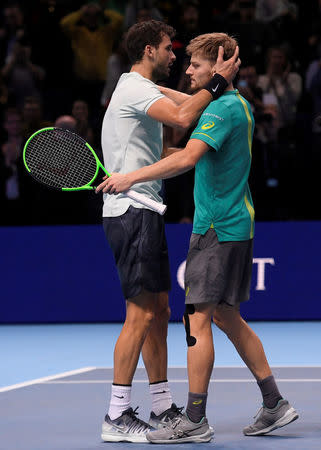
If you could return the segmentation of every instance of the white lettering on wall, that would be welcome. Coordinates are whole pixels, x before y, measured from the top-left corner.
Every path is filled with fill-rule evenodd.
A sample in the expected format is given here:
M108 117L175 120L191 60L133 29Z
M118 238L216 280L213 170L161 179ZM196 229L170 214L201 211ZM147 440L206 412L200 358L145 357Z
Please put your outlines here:
M184 290L185 290L184 280L186 264L186 261L183 261L179 266L177 272L177 281L180 287Z
M253 264L257 264L257 284L255 289L258 290L264 290L266 289L265 284L265 268L266 264L275 265L275 261L274 258L253 258Z
M269 264L273 266L275 265L275 261L274 258L268 257L270 258L253 258L253 264L257 264L257 283L255 289L256 290L266 290L265 281L265 275L266 265ZM184 284L184 280L186 264L186 261L183 261L179 266L177 272L177 281L179 285L183 290L185 289Z

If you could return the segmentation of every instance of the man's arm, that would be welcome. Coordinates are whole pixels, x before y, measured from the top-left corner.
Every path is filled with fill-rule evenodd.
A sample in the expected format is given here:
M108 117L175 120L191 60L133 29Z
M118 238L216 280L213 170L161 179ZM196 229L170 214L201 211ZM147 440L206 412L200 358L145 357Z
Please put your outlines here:
M113 173L110 178L104 177L105 179L96 189L96 193L102 190L106 193L115 194L126 191L134 184L159 179L164 179L173 177L183 173L193 168L201 157L211 148L203 141L196 139L191 139L182 151L175 152L169 156L151 165L143 167L135 171L125 174Z
M200 91L186 99L182 104L178 105L173 101L166 97L154 102L147 112L150 117L169 126L187 129L198 119L202 112L209 103L213 101L213 97L209 91L205 89L201 89ZM223 60L224 50L220 45L216 65L216 73L213 78L217 77L219 79L221 75L225 79L228 85L234 78L238 70L240 64L238 47L237 46L233 56L226 61Z
M189 98L191 97L190 95L182 92L171 89L166 87L160 86L158 86L159 89L161 93L162 93L168 98L172 100L176 105L180 105L184 102Z
M163 146L163 150L161 156L161 158L165 158L169 156L174 153L179 152L183 150L183 148L173 147L167 147Z

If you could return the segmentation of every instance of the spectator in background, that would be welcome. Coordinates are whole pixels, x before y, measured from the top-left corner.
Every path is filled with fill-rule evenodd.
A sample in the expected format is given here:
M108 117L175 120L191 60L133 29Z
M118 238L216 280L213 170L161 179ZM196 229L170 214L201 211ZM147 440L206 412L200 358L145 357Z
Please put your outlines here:
M69 115L61 115L63 116L59 116L55 121L54 125L55 127L74 132L76 132L77 122L75 118L73 116Z
M125 35L123 35L115 49L107 61L107 75L101 98L101 105L106 109L110 101L113 92L121 75L124 73L129 72L130 68L130 64L126 50L125 45Z
M7 87L3 79L1 72L0 73L0 115L1 113L3 108L4 108L8 101L9 96Z
M75 130L77 134L87 141L90 145L94 146L94 132L89 122L89 114L88 105L85 101L81 100L76 100L72 106L72 115L75 120L76 118L76 126Z
M121 29L123 19L121 15L114 11L108 9L103 11L99 4L91 2L84 4L80 10L73 12L62 18L60 23L63 31L70 40L73 53L73 68L75 79L74 94L74 98L84 98L88 103L90 108L93 113L97 114L100 104L100 99L106 77L106 62L112 51L114 42L118 39Z
M267 58L267 66L266 73L259 76L258 85L263 90L263 102L266 108L270 106L272 112L274 109L277 116L279 129L292 128L295 122L297 107L302 91L302 77L297 73L291 71L291 65L287 52L284 47L273 47L268 49Z
M24 171L21 157L24 142L22 135L22 119L18 110L13 108L8 108L4 114L3 128L6 134L6 138L1 146L0 155L0 187L2 203L1 208L1 225L15 225L20 223L19 220L23 220L22 198L26 193L23 184Z
M298 158L297 151L297 143L296 116L298 104L302 90L302 77L297 73L291 70L291 64L287 52L284 47L271 47L267 53L267 66L266 73L259 76L258 85L263 90L263 101L265 113L272 115L273 119L269 130L273 145L273 152L271 160L274 166L278 168L278 177L272 176L268 182L268 186L279 188L277 199L281 202L282 207L278 213L278 217L270 217L274 219L286 219L290 218L292 213L295 209L295 203L290 201L293 197L293 189L296 185L297 162Z
M305 83L307 91L311 94L313 105L313 125L312 130L316 133L321 133L321 125L320 121L321 109L321 56L317 59L313 60L309 65L305 77Z
M242 65L248 65L255 64L258 72L262 72L264 69L264 57L265 51L273 42L273 34L267 25L257 20L255 16L255 0L235 0L232 4L226 19L225 23L223 23L223 29L227 29L228 33L237 36L240 46L242 49Z
M33 133L42 128L52 126L51 122L44 119L43 115L42 104L41 100L39 98L30 96L25 98L24 101L22 110L23 122L23 131L22 133L25 140L29 138Z
M264 106L262 100L262 89L257 85L258 81L258 76L256 68L254 65L249 65L241 68L240 67L238 83L237 86L241 95L245 97L250 103L252 107L252 111L257 115L263 112Z
M154 0L129 0L125 9L125 14L123 26L123 30L127 30L135 23L153 19L155 20L162 21L163 19L162 14L156 6Z
M237 86L241 95L245 97L250 103L255 120L255 125L253 141L253 152L252 167L249 182L253 192L254 202L257 205L256 210L256 217L261 221L273 216L272 210L276 208L275 193L266 188L276 188L278 185L279 174L278 159L277 135L278 131L275 112L271 111L263 102L263 91L258 85L258 76L255 66L246 66L241 68L239 74L239 78Z
M7 59L6 64L1 68L1 73L8 87L9 92L14 100L16 105L20 108L22 108L25 97L30 96L41 98L42 83L45 77L45 72L43 68L34 64L31 58L31 45L29 41L23 37L18 39L13 45L12 51Z
M45 117L50 119L53 122L57 116L70 109L73 99L71 86L73 86L72 61L72 53L70 41L61 30L60 23L61 18L71 11L75 2L74 0L66 0L62 1L50 0L41 0L39 1L28 2L28 6L30 37L32 44L32 50L33 58L46 72L46 77L43 86L43 109Z
M293 1L285 0L256 0L255 15L256 20L267 25L267 28L274 37L274 41L271 45L280 45L280 43L291 42L293 48L297 48L295 42L299 43L301 38L297 32L298 12L298 7Z
M102 93L101 102L100 102L104 109L107 108L113 92L121 75L129 71L130 69L130 64L125 46L125 33L124 33L114 47L114 50L107 61L106 75L106 79ZM151 2L141 2L130 2L129 3L126 9L126 16L124 22L124 29L128 28L127 23L138 23L153 19L154 16L161 17L160 13L156 13L151 5Z
M303 68L306 68L311 61L318 58L321 53L321 0L315 0L304 5L304 11L305 19L302 25L303 25L304 34L307 38L303 41L301 57L305 63Z
M312 126L313 138L312 143L313 157L310 159L313 160L315 165L318 169L317 170L319 171L321 159L320 149L321 147L321 54L320 57L311 62L307 70L305 79L306 83L306 90L310 93L312 101Z
M276 20L281 19L287 16L291 16L292 18L296 18L297 14L297 7L294 2L286 0L257 0L253 2L255 7L255 16L258 21L262 22L271 23Z
M3 24L0 30L0 66L3 66L7 62L11 55L14 49L14 44L20 39L26 36L26 28L23 11L22 10L18 3L8 3L4 8L2 13L3 19Z

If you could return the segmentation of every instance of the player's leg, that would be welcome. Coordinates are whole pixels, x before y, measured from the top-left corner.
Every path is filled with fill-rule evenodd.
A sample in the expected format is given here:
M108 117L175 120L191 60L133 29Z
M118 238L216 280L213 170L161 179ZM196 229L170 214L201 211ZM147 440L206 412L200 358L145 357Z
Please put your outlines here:
M145 210L131 207L124 214L118 217L112 217L104 218L104 227L106 236L114 255L121 283L123 294L126 299L126 320L116 344L114 354L114 380L111 390L111 398L108 413L103 424L102 438L106 441L123 440L138 442L146 441L145 434L150 429L148 425L138 419L130 406L131 396L131 386L132 380L143 344L154 319L154 313L157 296L153 289L145 287L143 270L144 262L148 256L148 248L144 240L149 234L150 227L146 223Z
M242 318L239 311L238 307L233 307L225 303L221 303L215 310L213 318L215 324L226 334L233 344L243 360L254 376L258 381L266 378L272 375L272 373L265 354L262 343L256 334ZM277 392L275 404L281 397Z
M147 438L150 442L159 443L209 442L212 438L213 432L206 419L206 407L208 387L214 361L214 351L211 322L211 318L215 307L213 304L205 303L203 304L187 305L184 316L184 323L186 331L186 339L188 347L187 353L189 386L188 401L185 414L177 414L176 418L172 420L170 426L163 429L148 433Z
M209 287L212 275L212 262L215 258L211 257L213 252L212 245L215 238L210 231L205 236L193 234L191 239L186 266L185 278L186 300L186 307L184 315L184 321L188 351L188 370L190 391L188 395L188 403L185 414L178 416L166 429L148 433L147 438L150 442L161 443L208 442L212 439L213 431L206 419L206 409L207 391L214 360L214 352L212 336L211 317L215 308L215 297L213 303L208 303L212 298Z
M170 309L168 305L168 292L162 292L157 295L157 299L155 303L154 315L154 319L144 342L142 350L142 356L149 380L149 386L152 404L149 424L155 428L160 428L179 413L177 406L173 403L167 376L167 345L168 323L170 315Z
M152 322L142 348L142 355L144 363L150 383L155 383L167 379L167 345L168 323L170 316L170 309L168 303L168 292L163 292L155 294L154 311L154 319Z
M186 411L189 418L194 422L199 422L206 414L206 404L209 381L212 373L214 362L214 349L212 332L211 319L215 305L211 303L202 303L204 304L187 305L184 317L186 332L186 338L188 347L187 354L187 362L189 385L189 396Z
M140 353L145 339L154 320L154 308L157 294L142 290L139 295L126 301L126 319L123 326L115 346L114 353L114 375L108 412L103 423L102 434L103 441L115 441L146 442L146 434L150 429L149 425L137 418L135 413L131 407L131 391L132 381L137 365Z
M224 331L234 345L241 357L256 379L262 395L263 401L263 405L259 414L254 424L245 427L243 431L245 435L260 435L265 434L290 423L298 418L298 414L288 401L282 398L266 358L263 346L259 338L242 318L237 307L220 304L216 309L214 315L214 321L218 327Z
M133 298L126 301L126 318L120 334L116 343L114 351L114 384L123 385L130 385L132 381L137 365L140 353L142 349L145 340L154 321L155 314L154 307L156 302L157 294L143 290L140 294Z

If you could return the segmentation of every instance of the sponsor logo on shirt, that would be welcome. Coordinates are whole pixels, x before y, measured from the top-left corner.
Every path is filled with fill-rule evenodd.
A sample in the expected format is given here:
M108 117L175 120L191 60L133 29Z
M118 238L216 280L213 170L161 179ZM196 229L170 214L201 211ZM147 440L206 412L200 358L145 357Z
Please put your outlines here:
M213 128L215 124L213 121L210 121L206 123L201 127L201 129L206 130Z
M203 113L202 116L209 116L214 117L219 120L221 121L225 121L223 120L225 119L215 114L206 112L207 113Z

